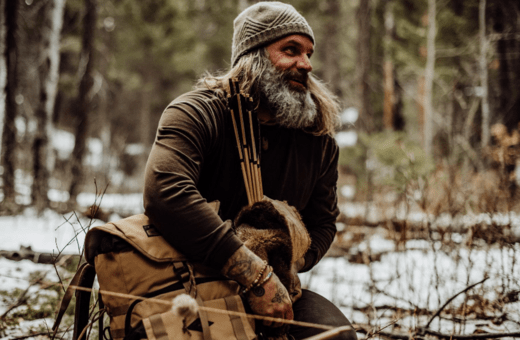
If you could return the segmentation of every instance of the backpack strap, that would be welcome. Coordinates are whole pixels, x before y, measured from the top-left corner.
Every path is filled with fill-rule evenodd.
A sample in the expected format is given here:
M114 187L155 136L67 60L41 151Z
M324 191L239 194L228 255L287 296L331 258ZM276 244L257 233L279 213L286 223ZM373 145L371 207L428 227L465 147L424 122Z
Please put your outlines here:
M199 306L204 306L204 302L202 300L200 296L196 291L196 287L194 283L194 279L193 272L187 263L183 262L174 262L174 270L176 274L180 276L180 280L184 286L185 289L188 295L194 297L196 301ZM206 311L200 310L199 308L199 318L200 318L203 331L203 336L204 340L212 340L211 331L210 332L208 317Z
M235 335L238 340L246 340L248 339L241 316L229 314L229 316ZM238 307L237 296L229 296L224 299L227 309L231 311L240 312Z
M98 330L99 340L107 339L106 335L105 333L108 328L109 332L110 339L112 339L110 332L110 328L108 327L104 328L104 321L103 319L104 313L101 313L98 320ZM99 310L106 308L102 299L102 295L99 291L98 294Z
M74 325L73 340L87 340L86 333L79 339L78 338L81 334L84 328L88 325L89 321L90 303L91 291L86 291L76 290L75 294L76 298L75 312ZM92 265L88 264L85 268L82 274L78 283L78 286L88 288L92 288L93 284L96 274L95 269Z
M95 276L95 270L93 266L87 263L83 263L78 269L66 290L59 307L55 322L52 328L54 332L51 339L54 339L59 329L59 326L73 296L75 289L74 287L78 286L88 288L92 288L93 283ZM83 325L82 329L88 324L89 314L90 292L77 291L76 294L77 300L76 305L75 316L74 335L73 339L76 340L81 331L77 332L77 326ZM88 298L84 297L88 292ZM87 310L80 310L83 308ZM86 294L79 294L84 293ZM83 319L85 320L78 320Z

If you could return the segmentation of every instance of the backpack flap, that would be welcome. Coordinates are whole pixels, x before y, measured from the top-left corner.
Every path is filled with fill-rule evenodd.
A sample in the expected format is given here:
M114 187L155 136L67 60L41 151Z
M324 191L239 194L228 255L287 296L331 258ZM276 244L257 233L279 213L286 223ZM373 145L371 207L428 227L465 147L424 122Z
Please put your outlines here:
M119 293L131 296L144 296L151 292L163 289L171 285L178 280L174 273L173 263L186 258L168 244L157 232L144 214L129 217L122 220L108 223L102 226L92 228L86 235L85 244L85 255L88 262L95 266L101 291ZM135 298L117 296L101 293L111 320L111 332L114 339L122 338L124 334L125 314Z
M110 222L102 226L94 227L87 233L85 241L85 253L88 262L92 264L95 256L99 253L99 249L103 242L106 233L119 237L127 242L152 261L159 262L163 262L182 261L186 260L185 256L179 252L174 248L162 237L151 223L147 216L143 214L139 214L114 222Z

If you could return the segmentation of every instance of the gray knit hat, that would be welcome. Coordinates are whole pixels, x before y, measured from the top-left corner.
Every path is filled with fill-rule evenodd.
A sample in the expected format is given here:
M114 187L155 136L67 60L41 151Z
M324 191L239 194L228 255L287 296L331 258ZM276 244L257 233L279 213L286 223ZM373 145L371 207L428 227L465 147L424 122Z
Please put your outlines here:
M303 16L298 13L291 5L275 1L269 2L266 1L257 3L247 8L241 13L237 17L234 21L234 30L231 61L233 67L241 56L254 49L261 46L275 41L285 36L292 34L303 34L309 36L314 44L315 43L313 32L311 28Z

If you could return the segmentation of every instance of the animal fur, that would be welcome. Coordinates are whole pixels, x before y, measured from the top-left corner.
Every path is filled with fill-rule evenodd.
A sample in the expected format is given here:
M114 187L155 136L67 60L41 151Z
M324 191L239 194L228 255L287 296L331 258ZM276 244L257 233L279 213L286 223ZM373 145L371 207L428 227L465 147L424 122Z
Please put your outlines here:
M249 207L244 208L237 217L235 223L235 229L238 237L244 244L249 249L272 266L275 273L285 287L289 290L291 286L291 278L290 274L292 254L292 245L285 218L275 208L269 201L260 201Z
M292 297L291 290L294 286L290 272L292 263L293 250L293 246L286 219L275 207L270 201L261 201L245 208L240 212L235 221L235 230L240 240L253 252L272 266L274 272L288 291ZM265 330L265 335L270 339L286 339L286 335L287 327L283 327L278 329L270 328ZM294 208L294 212L299 215Z
M237 230L237 235L249 249L272 266L275 273L287 289L289 289L291 281L290 272L291 265L290 260L291 252L290 248L291 246L288 234L281 230L260 230L245 224L242 224Z

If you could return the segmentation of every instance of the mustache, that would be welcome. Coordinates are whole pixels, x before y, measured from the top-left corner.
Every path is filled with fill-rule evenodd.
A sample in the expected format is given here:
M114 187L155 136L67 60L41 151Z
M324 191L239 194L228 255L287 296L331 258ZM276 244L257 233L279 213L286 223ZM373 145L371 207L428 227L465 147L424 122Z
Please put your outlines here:
M290 70L287 70L283 72L282 77L283 80L288 81L292 80L301 83L307 87L308 85L308 79L309 77L307 72L302 72Z

